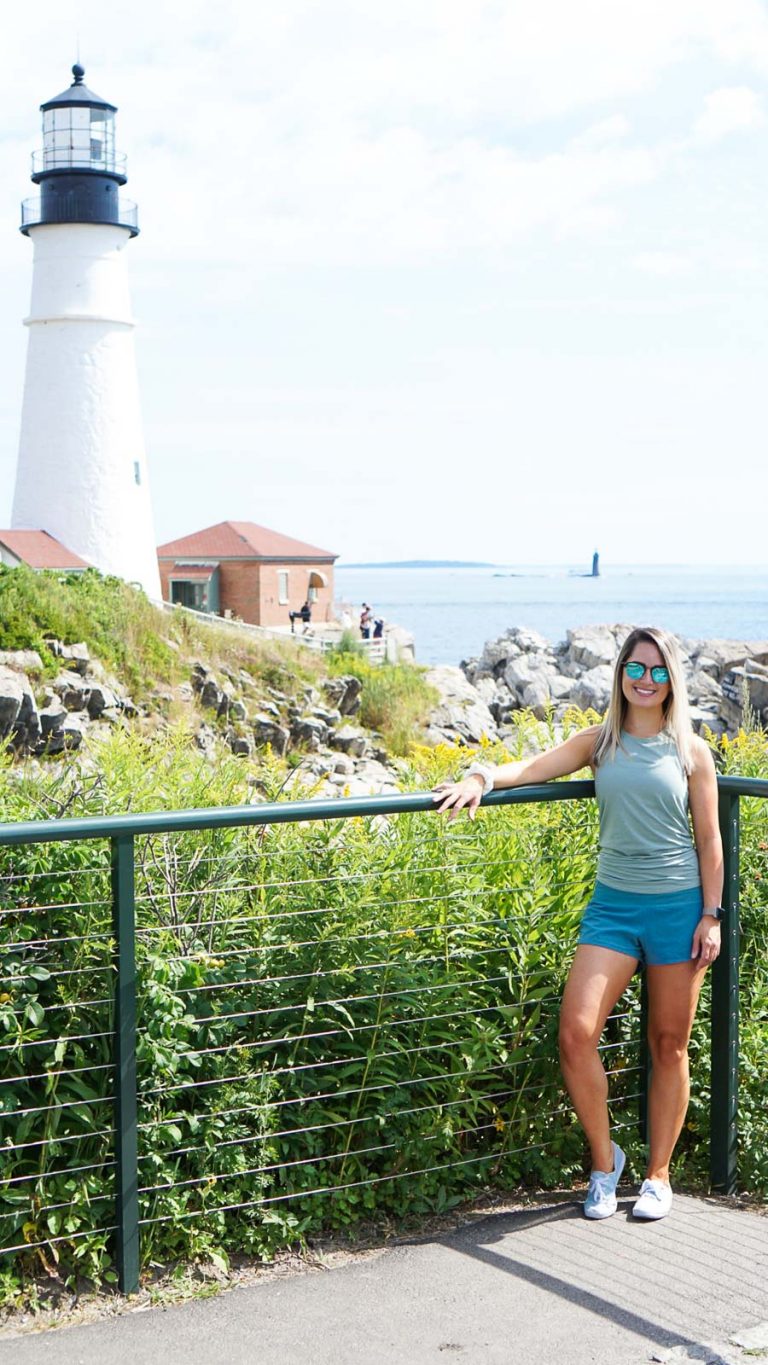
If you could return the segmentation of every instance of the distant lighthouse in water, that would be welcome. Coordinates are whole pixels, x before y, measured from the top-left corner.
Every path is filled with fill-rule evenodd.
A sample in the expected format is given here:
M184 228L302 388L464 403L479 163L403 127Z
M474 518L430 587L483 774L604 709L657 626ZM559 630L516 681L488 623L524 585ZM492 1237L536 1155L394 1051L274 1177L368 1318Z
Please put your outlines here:
M34 260L27 363L12 522L14 529L42 529L101 571L140 584L153 599L161 595L141 420L131 312L124 248L138 232L136 206L122 198L118 190L126 183L125 157L115 151L115 108L84 85L84 69L74 65L72 86L43 105L43 148L33 154L32 180L40 186L40 197L23 202L21 231L33 241Z

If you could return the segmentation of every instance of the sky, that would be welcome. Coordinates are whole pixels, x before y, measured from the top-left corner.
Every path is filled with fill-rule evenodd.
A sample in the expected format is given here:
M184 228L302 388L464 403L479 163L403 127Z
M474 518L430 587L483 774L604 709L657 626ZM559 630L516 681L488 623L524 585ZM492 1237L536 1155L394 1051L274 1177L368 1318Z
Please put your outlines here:
M68 85L78 43L88 86L118 106L117 143L128 155L128 196L139 202L141 233L128 250L147 452L158 543L226 519L251 520L332 551L347 561L440 558L520 563L588 563L596 547L605 563L767 563L766 294L768 2L744 0L280 0L85 3L41 1L5 14L0 162L0 525L9 526L22 395L32 251L18 229L20 199L31 195L28 154L41 144L39 104Z

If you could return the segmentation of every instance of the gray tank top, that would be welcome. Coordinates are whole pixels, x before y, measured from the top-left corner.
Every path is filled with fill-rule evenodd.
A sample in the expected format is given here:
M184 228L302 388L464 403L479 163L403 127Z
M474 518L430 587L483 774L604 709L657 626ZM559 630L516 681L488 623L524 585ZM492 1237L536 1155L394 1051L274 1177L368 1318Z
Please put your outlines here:
M700 885L700 872L688 818L688 781L673 740L665 733L649 738L636 738L622 731L621 742L612 759L602 762L595 771L595 782L600 822L600 839L597 878L601 883L618 890L653 893L694 888Z

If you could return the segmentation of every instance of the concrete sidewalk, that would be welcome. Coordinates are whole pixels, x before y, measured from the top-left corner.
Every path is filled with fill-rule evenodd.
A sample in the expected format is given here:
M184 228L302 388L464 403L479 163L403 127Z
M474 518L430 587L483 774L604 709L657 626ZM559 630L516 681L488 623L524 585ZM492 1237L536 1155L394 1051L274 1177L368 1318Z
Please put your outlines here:
M543 1202L532 1208L486 1216L438 1238L402 1243L329 1270L307 1270L175 1306L128 1313L88 1325L2 1339L0 1360L25 1365L107 1365L128 1360L134 1365L285 1365L424 1365L453 1359L473 1365L581 1365L634 1365L663 1357L747 1363L755 1358L728 1341L733 1333L768 1320L768 1216L735 1208L726 1201L676 1196L672 1217L646 1225L630 1218L631 1199L622 1199L617 1216L603 1223L587 1222L574 1202Z

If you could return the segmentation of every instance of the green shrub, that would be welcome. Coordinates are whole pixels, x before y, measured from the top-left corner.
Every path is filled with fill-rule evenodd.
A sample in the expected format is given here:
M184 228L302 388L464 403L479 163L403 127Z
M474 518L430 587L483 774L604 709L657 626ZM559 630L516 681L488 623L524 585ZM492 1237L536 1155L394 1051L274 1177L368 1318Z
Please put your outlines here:
M422 670L412 665L383 663L377 666L371 664L358 652L337 651L327 655L331 674L352 674L360 679L363 685L359 718L363 725L380 733L389 751L396 756L407 756L413 744L427 723L430 711L440 702L438 692L426 682Z
M159 835L136 840L140 1171L143 1262L251 1253L266 1258L297 1241L369 1220L439 1211L490 1187L566 1185L584 1175L584 1141L561 1088L556 1051L558 1003L595 866L595 803L563 801L483 810L475 822L445 823L431 813ZM11 1287L41 1263L65 1277L110 1278L112 1202L111 933L108 846L98 841L0 849L0 1140L5 1146L0 1202L0 1246L30 1245L12 1261ZM5 819L241 804L249 798L243 768L235 758L210 766L180 732L151 743L128 733L114 733L99 749L99 770L90 776L0 768ZM768 804L744 801L741 1176L752 1192L768 1196L764 1091L768 989L766 906ZM644 1158L637 1130L639 997L633 990L608 1028L613 1111L636 1175ZM692 1039L693 1098L676 1168L691 1182L707 1180L708 1021L705 1002ZM456 769L462 756L448 745L412 753L411 784L420 790ZM755 734L716 748L726 771L768 772L764 736ZM268 756L262 777L265 797L279 797L285 766ZM519 746L543 731L528 717L520 717Z

